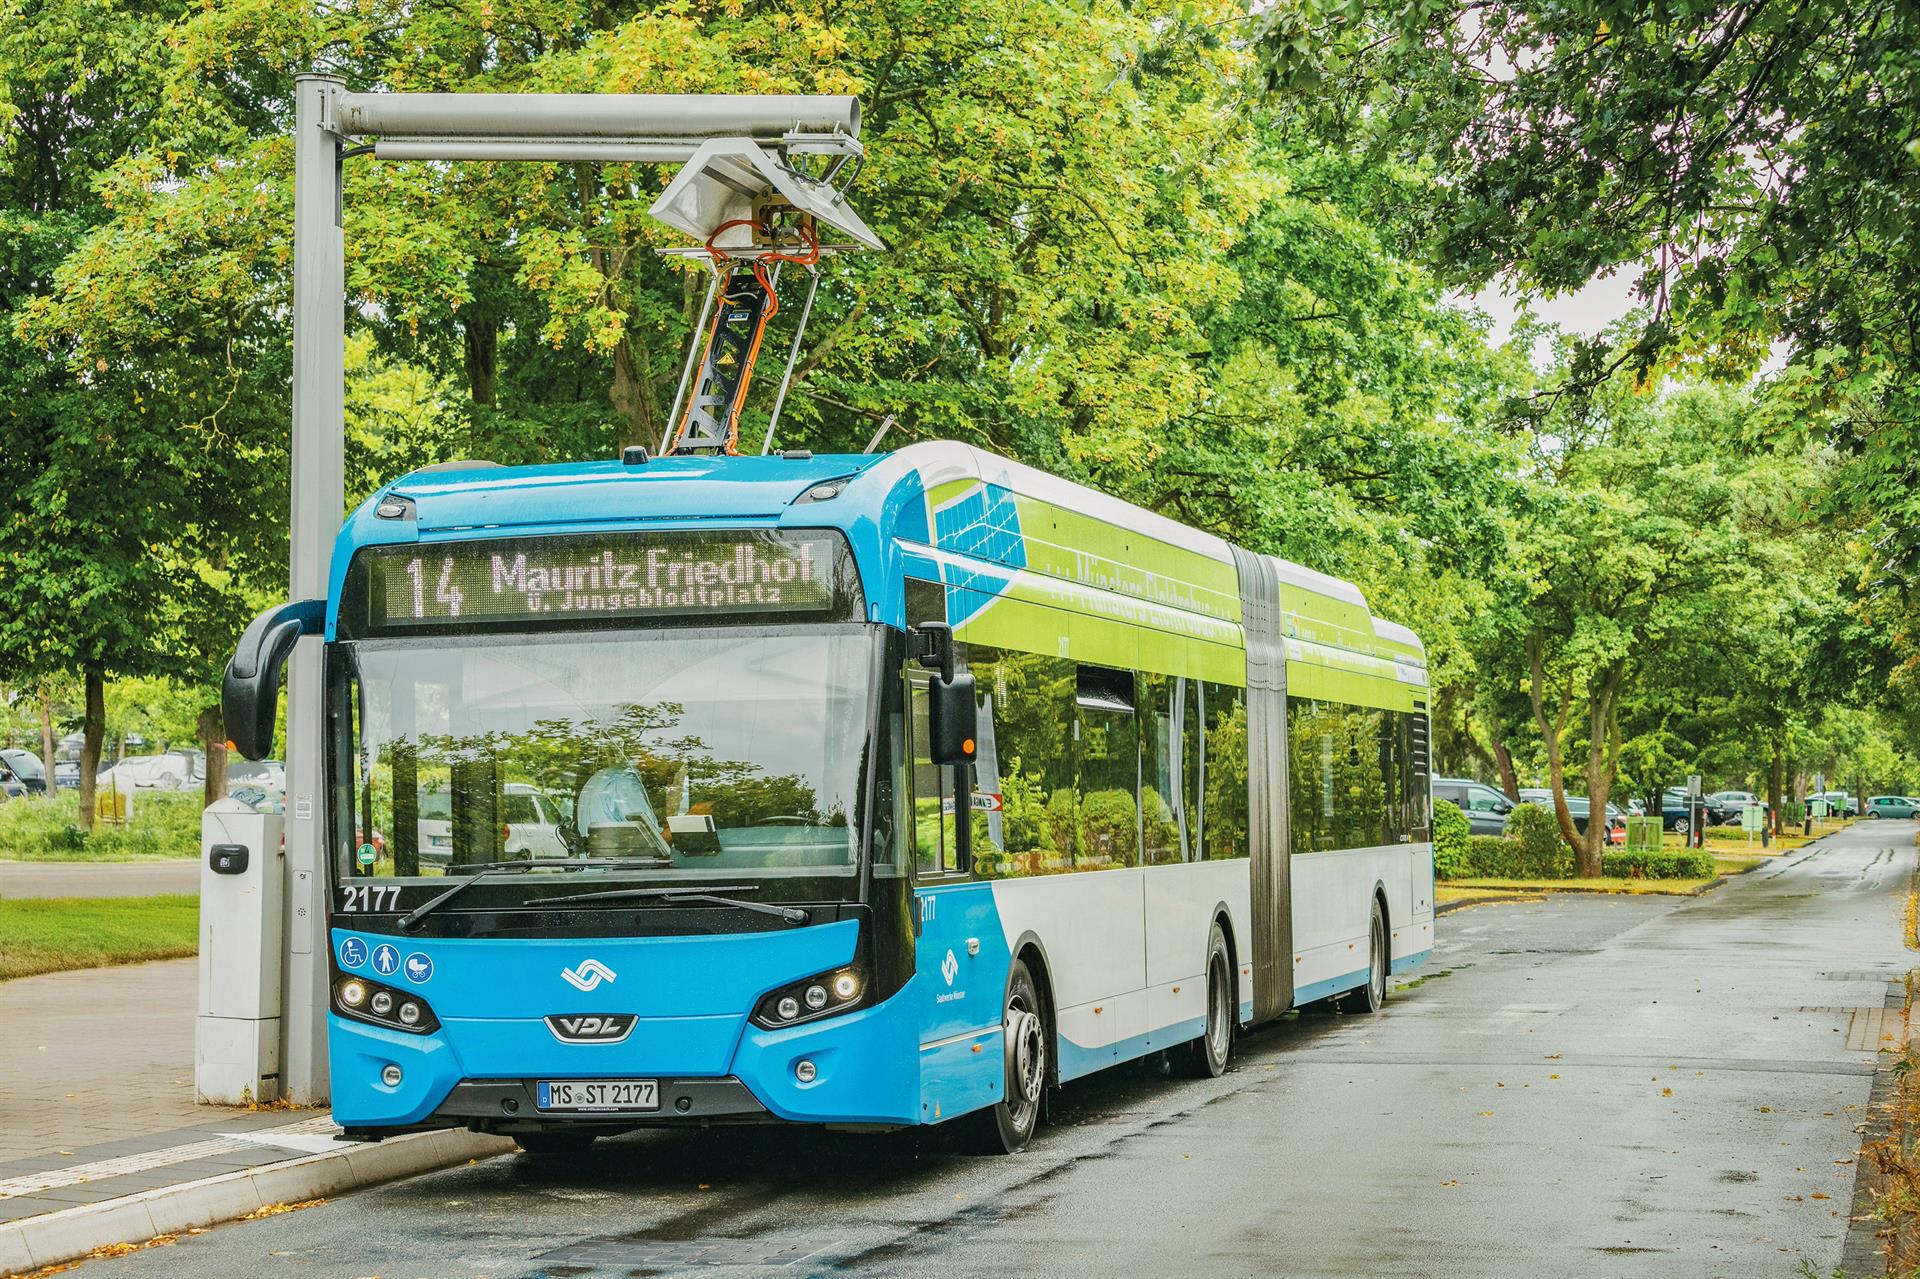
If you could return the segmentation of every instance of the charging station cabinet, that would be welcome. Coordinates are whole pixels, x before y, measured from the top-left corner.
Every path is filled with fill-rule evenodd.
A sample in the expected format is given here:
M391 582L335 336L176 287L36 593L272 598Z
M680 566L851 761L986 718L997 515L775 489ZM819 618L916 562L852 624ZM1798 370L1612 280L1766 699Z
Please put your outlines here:
M217 801L203 813L195 1080L197 1099L204 1103L238 1105L276 1101L281 1093L281 1042L284 863L282 815L260 812L232 798Z

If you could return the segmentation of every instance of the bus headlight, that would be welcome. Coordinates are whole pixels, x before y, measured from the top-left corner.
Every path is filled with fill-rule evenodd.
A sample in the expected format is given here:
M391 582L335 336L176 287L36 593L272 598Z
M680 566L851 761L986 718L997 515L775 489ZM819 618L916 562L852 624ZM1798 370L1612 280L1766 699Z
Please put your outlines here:
M365 978L344 977L335 981L332 990L333 1010L341 1016L390 1029L424 1035L438 1029L440 1024L429 1006L417 995L391 988Z
M863 1002L865 987L864 977L858 968L850 966L819 974L771 992L760 1000L752 1016L754 1023L766 1029L776 1029L848 1011Z

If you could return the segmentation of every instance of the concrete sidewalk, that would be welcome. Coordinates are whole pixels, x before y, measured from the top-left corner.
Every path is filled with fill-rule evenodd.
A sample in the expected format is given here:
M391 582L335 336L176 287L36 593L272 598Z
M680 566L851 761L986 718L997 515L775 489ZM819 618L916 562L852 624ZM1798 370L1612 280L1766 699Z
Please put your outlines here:
M200 862L197 857L174 860L154 860L135 862L38 862L0 861L0 899L28 897L120 897L168 894L198 894Z
M0 981L0 1252L0 1276L65 1261L99 1247L226 1220L274 1202L307 1199L511 1149L509 1142L457 1132L396 1139L375 1147L336 1142L334 1121L324 1110L214 1107L194 1103L193 1071L197 960L184 959Z

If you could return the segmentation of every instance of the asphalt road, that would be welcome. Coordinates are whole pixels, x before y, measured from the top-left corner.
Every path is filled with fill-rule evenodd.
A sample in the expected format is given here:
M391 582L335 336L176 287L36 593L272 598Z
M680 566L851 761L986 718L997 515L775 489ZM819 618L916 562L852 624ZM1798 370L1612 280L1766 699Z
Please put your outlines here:
M1028 1153L1004 1160L957 1156L909 1139L780 1131L632 1135L572 1164L506 1156L82 1268L87 1276L326 1276L619 1276L693 1273L926 1275L1681 1276L1825 1275L1843 1258L1859 1137L1878 1055L1867 1036L1912 957L1901 944L1902 908L1915 871L1913 823L1865 823L1698 899L1565 896L1537 903L1480 907L1444 916L1436 960L1404 982L1380 1017L1304 1016L1243 1040L1229 1076L1201 1084L1128 1067L1066 1089L1051 1125Z
M186 859L85 863L0 861L0 898L47 897L127 897L166 894L198 894L200 879L200 860L196 857Z

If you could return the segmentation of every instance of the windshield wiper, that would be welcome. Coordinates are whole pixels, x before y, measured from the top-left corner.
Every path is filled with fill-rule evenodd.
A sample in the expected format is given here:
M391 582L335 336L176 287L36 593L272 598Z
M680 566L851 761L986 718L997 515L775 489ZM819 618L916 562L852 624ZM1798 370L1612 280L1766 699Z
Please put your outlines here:
M461 863L448 866L448 871L471 869L477 865L485 868L417 907L398 921L399 930L409 933L426 917L475 884L493 875L518 873L547 868L657 868L664 863L656 859L591 859L548 858L496 863Z
M668 903L697 902L720 905L770 915L790 923L801 924L809 922L811 916L803 910L724 896L692 886L617 889L530 899L524 905L543 905L592 901L630 899L652 899ZM715 885L715 889L729 891L757 891L757 885Z

